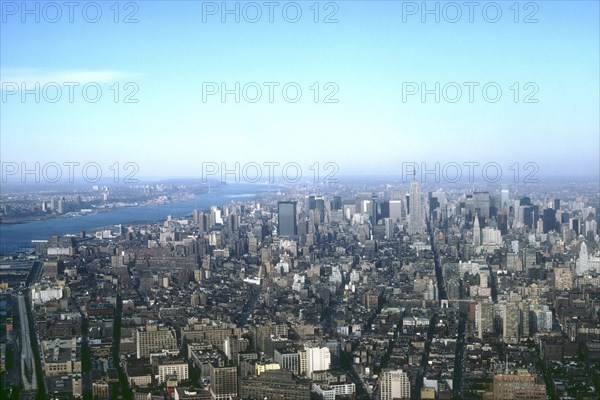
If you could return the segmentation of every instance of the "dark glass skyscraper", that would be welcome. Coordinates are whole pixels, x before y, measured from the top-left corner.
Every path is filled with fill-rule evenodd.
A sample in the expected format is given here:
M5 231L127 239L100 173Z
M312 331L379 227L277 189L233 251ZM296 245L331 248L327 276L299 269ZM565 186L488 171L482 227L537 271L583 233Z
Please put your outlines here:
M525 196L520 199L520 206L531 206L531 200L530 198Z
M319 215L320 221L318 222L324 222L325 218L325 202L323 198L321 197L317 197L315 201L316 208L314 208L319 210Z
M307 204L307 210L306 210L308 213L308 210L314 210L316 207L316 197L312 195L310 196L308 196L306 204Z
M297 236L296 206L296 202L292 201L283 201L278 203L278 236Z
M334 196L333 200L331 203L331 209L334 210L341 210L342 208L342 200L341 196Z
M523 211L523 223L531 229L534 225L535 221L534 217L533 208L531 207L525 207Z
M378 201L378 197L376 193L373 193L372 198L371 196L370 211L370 219L372 226L377 225L377 215Z
M544 233L548 233L549 231L557 229L556 228L556 210L554 209L544 209L543 212L543 228Z

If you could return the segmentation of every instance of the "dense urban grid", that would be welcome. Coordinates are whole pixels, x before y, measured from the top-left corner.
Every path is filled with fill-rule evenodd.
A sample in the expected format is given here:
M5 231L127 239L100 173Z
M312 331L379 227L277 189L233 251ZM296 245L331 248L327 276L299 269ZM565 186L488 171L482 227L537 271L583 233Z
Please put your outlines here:
M600 203L597 183L561 185L528 185L472 184L468 187L423 183L415 179L406 183L300 184L266 191L248 199L167 216L160 221L99 227L95 231L48 237L26 251L4 254L0 263L2 314L2 398L245 399L495 399L599 399L600 385ZM96 187L68 193L13 194L2 198L2 221L17 222L33 218L80 218L82 213L110 212L113 208L173 202L211 195L207 190L189 186L141 184L124 188ZM215 193L224 187L215 183Z

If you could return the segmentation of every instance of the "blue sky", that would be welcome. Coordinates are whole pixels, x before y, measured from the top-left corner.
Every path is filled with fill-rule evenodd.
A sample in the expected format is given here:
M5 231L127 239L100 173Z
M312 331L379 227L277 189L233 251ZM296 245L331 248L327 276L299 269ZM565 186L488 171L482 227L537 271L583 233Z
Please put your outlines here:
M397 173L402 162L498 162L505 170L515 162L537 162L542 176L598 176L600 139L599 116L599 10L597 1L556 1L520 2L517 24L512 2L497 2L503 14L496 23L486 22L481 9L490 2L479 2L469 23L468 8L461 6L462 16L455 24L445 21L456 15L447 2L440 2L440 23L431 15L421 22L422 2L358 1L319 2L319 23L314 23L313 1L297 2L303 14L297 23L285 22L281 9L290 2L279 2L271 24L263 1L257 2L263 14L258 23L236 22L231 14L221 23L221 2L179 1L151 1L121 2L117 24L111 2L99 2L102 15L96 24L85 21L81 9L90 2L79 2L70 24L66 6L56 24L48 21L56 14L41 1L37 23L34 14L22 15L21 2L2 2L0 69L2 85L0 158L10 162L97 162L104 166L135 161L140 167L139 176L166 177L199 176L201 162L231 163L293 161L306 167L315 162L336 162L341 175ZM223 103L218 93L203 101L203 82L225 83L228 88L256 81L264 91L256 104L228 95ZM422 103L420 93L403 99L403 82L425 83L429 89L455 81L464 91L456 104L429 94ZM96 81L103 91L100 100L94 104L82 97L81 86ZM281 87L291 81L303 89L299 102L291 103L282 98ZM497 103L485 101L480 88L491 82L503 91ZM50 82L58 82L63 96L56 104L48 101L52 88L44 95L42 88ZM21 98L20 85L34 88L40 82L40 103L31 94ZM272 104L262 82L278 82ZM474 101L469 103L466 82L476 82ZM63 82L77 82L72 103ZM322 97L336 89L337 103L324 103ZM324 23L323 18L334 10L337 23ZM134 92L138 103L125 103L123 96ZM524 96L535 91L536 103L524 103ZM314 103L314 82L319 86L320 102ZM533 12L537 23L523 23L524 18ZM219 8L216 15L202 15L214 5ZM418 8L416 15L402 15L414 5ZM133 11L136 23L122 22ZM487 18L495 17L495 9L488 6ZM288 5L289 17L294 18L294 5ZM94 9L88 7L88 16L94 17ZM519 101L513 99L518 85ZM119 87L119 102L113 98Z

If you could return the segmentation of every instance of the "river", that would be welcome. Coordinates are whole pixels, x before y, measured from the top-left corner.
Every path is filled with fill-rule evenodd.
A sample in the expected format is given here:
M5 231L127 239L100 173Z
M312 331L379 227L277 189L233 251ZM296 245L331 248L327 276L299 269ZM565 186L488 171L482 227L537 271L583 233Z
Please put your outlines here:
M101 227L164 220L170 215L174 218L191 215L195 207L201 211L206 210L213 206L219 206L227 204L233 201L250 201L269 191L273 192L282 189L263 185L239 184L213 189L211 193L205 193L185 201L169 203L164 205L153 205L115 208L109 211L98 212L91 214L72 217L59 217L38 221L33 221L17 224L0 224L0 254L9 254L34 248L31 240L46 240L53 235L77 234L83 231L87 232Z

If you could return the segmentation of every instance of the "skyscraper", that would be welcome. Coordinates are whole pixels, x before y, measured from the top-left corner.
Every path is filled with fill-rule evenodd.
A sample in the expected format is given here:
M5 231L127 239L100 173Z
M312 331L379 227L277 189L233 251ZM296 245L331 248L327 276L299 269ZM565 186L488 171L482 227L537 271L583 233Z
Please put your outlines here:
M478 215L476 214L474 219L473 230L473 245L476 246L480 246L481 244L481 232Z
M410 381L407 374L403 370L387 371L383 371L380 378L380 393L379 400L405 399L410 399Z
M409 233L412 235L416 234L420 234L424 232L424 225L422 209L422 201L421 197L420 186L417 180L414 178L410 185L409 192L410 196L409 209Z
M556 228L556 210L554 209L544 209L543 214L543 224L544 233L547 233Z
M319 222L324 222L325 218L325 202L323 197L317 197L315 200L316 210L319 210Z
M342 208L342 200L341 196L335 195L337 196L334 196L333 200L331 203L331 209L334 210L341 210Z
M530 206L532 205L531 200L529 197L525 196L520 199L520 203L518 203L522 206Z
M297 236L296 206L296 201L283 201L278 203L278 236Z
M369 213L370 215L370 221L372 226L376 225L377 223L377 210L378 198L376 193L373 193L371 200Z
M508 231L508 216L506 211L503 211L497 214L497 220L498 228L500 229L501 235L505 235Z
M490 217L490 196L488 192L475 192L473 195L473 202L475 213L479 214L482 217L486 218L486 219Z
M306 200L306 208L307 206L306 212L308 213L309 210L314 210L316 207L316 197L313 195L309 196L308 196Z
M389 203L389 217L393 219L394 222L399 221L402 217L402 209L403 205L401 200L390 200Z
M577 261L576 266L576 272L578 275L582 275L588 272L590 268L589 263L589 259L587 251L587 246L585 242L582 242L580 247L579 258Z
M386 218L384 219L385 229L385 238L389 240L393 238L394 230L395 226L394 222L392 218Z
M533 208L528 206L523 208L523 217L522 221L524 225L528 226L529 228L533 228L534 224L534 217Z
M504 211L506 213L510 212L509 211L509 190L507 186L503 186L501 190L501 199L500 210Z

